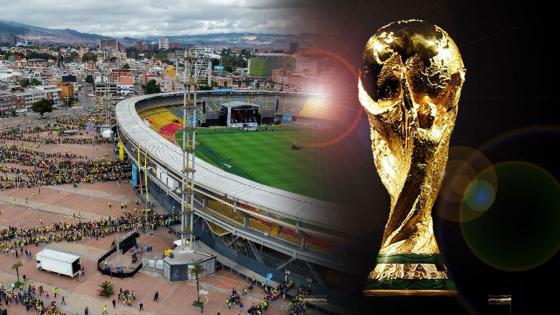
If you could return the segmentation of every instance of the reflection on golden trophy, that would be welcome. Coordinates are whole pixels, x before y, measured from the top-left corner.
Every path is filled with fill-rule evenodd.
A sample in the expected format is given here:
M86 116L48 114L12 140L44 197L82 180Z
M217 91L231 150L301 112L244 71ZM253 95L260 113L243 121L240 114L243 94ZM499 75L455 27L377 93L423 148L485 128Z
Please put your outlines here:
M368 277L368 285L364 291L366 295L416 294L425 295L455 294L454 287L442 262L434 235L431 211L439 191L447 160L450 137L455 124L460 94L466 72L458 48L446 32L437 26L418 20L397 21L381 28L369 40L365 46L359 84L359 99L368 115L371 130L372 148L377 171L390 197L390 213L384 232L381 248L377 258L377 264Z

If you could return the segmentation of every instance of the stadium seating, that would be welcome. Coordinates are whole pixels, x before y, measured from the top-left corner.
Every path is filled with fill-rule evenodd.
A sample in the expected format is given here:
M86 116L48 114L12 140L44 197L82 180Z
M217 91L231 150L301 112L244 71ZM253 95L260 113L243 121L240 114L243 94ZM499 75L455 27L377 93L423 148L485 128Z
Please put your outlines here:
M301 237L299 236L295 230L289 228L283 227L282 227L279 234L278 235L280 238L292 243L296 244L294 245L299 245L301 241Z
M278 225L264 220L252 217L248 217L248 227L255 230L268 234L272 236L278 236L280 228ZM221 202L214 200L208 200L208 207L213 210L241 224L243 223L243 216L234 210L234 208Z
M228 231L221 227L211 222L206 222L211 231L218 236L222 236L229 232Z
M309 248L316 251L325 252L331 251L335 248L335 244L327 240L311 235L306 235L306 243ZM301 237L297 233L295 230L286 227L282 227L278 237L295 244L295 245L299 245L301 241Z
M172 140L174 135L181 127L182 123L182 119L178 117L172 113L166 108L159 107L144 111L140 113L141 117L148 120L151 128L159 133L167 139Z
M270 235L272 234L272 223L259 219L251 217L249 217L248 224L249 227L256 230L266 233Z
M311 249L322 252L331 251L335 248L335 244L333 242L313 236L309 236L305 239L307 240L307 244Z
M301 242L301 238L295 230L285 227L260 219L248 216L248 227L255 230L265 233L273 237L278 237L295 245L299 246ZM240 225L243 224L243 216L234 210L234 208L216 200L208 200L208 207L212 210L225 216ZM334 244L328 241L309 234L306 238L308 247L314 250L323 252L331 250L334 248Z
M163 126L164 127L160 128L160 132L163 136L167 137L171 137L175 135L176 132L182 128L179 124L175 123L174 123Z
M273 237L278 237L280 230L280 226L277 224L272 224L270 235L275 236Z
M234 210L234 208L219 201L210 199L209 201L208 199L208 207L213 210L224 215L225 216L241 224L243 224L243 216Z

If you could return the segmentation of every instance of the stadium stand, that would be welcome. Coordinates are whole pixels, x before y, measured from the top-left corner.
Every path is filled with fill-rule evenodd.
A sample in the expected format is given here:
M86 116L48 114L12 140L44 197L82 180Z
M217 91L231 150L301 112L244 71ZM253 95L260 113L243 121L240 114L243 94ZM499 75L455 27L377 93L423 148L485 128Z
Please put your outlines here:
M141 118L148 120L151 128L169 140L172 140L175 133L181 128L182 124L182 119L177 116L171 112L166 108L154 108L145 111L141 113Z
M249 216L248 219L248 227L266 234L273 237L277 237L293 244L299 246L301 242L301 236L294 230L287 227L283 227L277 224ZM243 225L243 216L234 210L234 208L219 201L215 200L208 200L208 207L204 210L213 215L217 213L228 220L233 223L239 226ZM335 247L333 243L327 240L311 235L307 235L306 238L308 246L312 249L323 252L331 251Z
M208 208L209 208L220 213L236 222L240 224L243 224L243 219L242 215L237 212L236 212L234 208L230 206L220 202L216 200L208 200Z
M208 226L213 233L218 236L223 236L227 234L228 232L228 231L221 227L211 222L206 222Z
M282 227L278 236L282 239L283 239L292 243L297 244L299 245L301 241L301 237L299 236L295 230L284 227Z
M271 234L272 227L272 223L262 220L255 218L249 217L248 224L249 227L262 232L270 235Z
M301 236L294 230L286 227L282 227L278 224L273 223L260 219L252 217L248 217L248 227L255 230L265 233L273 237L277 237L293 244L299 246L301 242ZM231 222L239 226L243 225L243 216L234 210L234 208L216 200L208 200L208 208L204 209L207 212L214 215L217 213L226 218ZM315 250L323 252L332 250L334 248L334 244L324 239L311 235L307 235L306 239L309 247Z
M160 128L160 134L167 138L173 138L176 132L182 128L179 124L175 123L173 123L164 126Z

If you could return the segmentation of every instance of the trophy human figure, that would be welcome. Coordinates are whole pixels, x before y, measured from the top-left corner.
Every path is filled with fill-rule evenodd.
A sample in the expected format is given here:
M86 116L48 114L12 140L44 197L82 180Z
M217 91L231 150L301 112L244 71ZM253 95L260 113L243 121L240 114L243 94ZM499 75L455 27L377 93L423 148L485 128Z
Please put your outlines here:
M450 139L458 112L458 103L466 71L458 48L446 32L439 27L419 20L408 20L391 23L378 30L366 43L358 86L360 102L368 115L375 166L383 184L390 196L390 210L375 268L368 276L368 283L364 291L364 295L451 295L456 293L441 258L434 233L431 213L444 175Z

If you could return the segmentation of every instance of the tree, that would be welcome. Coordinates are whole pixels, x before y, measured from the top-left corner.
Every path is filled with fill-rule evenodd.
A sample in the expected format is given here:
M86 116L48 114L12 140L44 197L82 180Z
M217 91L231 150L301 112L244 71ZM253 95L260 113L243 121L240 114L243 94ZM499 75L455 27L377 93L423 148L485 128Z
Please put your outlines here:
M42 82L35 78L31 78L30 80L29 78L29 83L34 86L41 85L42 83Z
M250 59L251 57L251 53L249 49L243 48L240 52L240 56L242 56L246 59Z
M42 118L45 112L52 112L54 103L52 100L48 100L44 98L32 104L32 111L35 112L40 113L41 117Z
M124 70L130 70L130 65L127 63L125 63L122 68Z
M94 82L94 80L91 74L90 76L89 73L86 77L85 81L88 83L93 84Z
M109 297L113 295L114 291L114 289L113 284L108 281L104 281L98 286L100 286L99 295L105 297Z
M216 58L212 58L211 60L212 66L212 70L216 65L217 67L220 63L220 60Z
M65 99L66 104L68 107L72 107L78 100L78 98L74 96L70 96Z
M146 94L150 94L161 93L161 90L159 85L156 81L152 79L153 80L148 81L147 85L144 88L144 93Z
M221 60L220 64L223 66L225 71L230 72L234 71L234 70L239 67L243 67L241 68L247 67L247 61L244 57L244 55L240 54L233 53L230 49L224 49L222 52L221 56ZM250 55L249 51L245 51L242 53L246 54Z
M193 275L195 277L197 289L197 304L200 304L200 296L199 279L200 275L201 275L206 271L203 266L197 263L198 264L194 264L192 269L191 270L191 275Z
M87 62L89 60L96 61L97 59L97 55L92 52L87 52L82 55L82 62Z
M19 273L19 268L23 266L23 264L19 261L18 261L12 265L12 269L15 269L16 271L17 277L17 281L19 284L20 280Z

